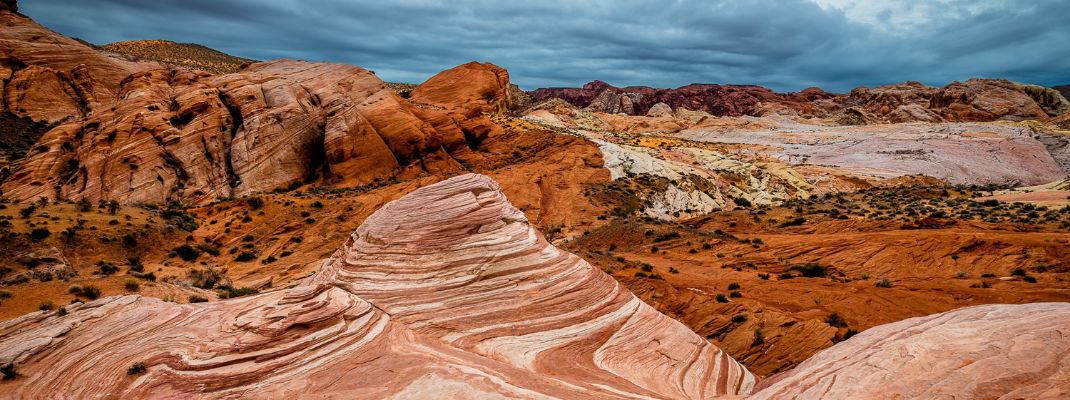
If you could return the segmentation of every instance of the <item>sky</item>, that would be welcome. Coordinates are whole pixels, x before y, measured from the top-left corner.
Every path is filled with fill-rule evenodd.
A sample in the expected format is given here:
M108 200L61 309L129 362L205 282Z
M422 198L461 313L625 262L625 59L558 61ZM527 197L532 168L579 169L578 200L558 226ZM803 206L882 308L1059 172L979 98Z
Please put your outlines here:
M513 82L528 90L540 87L575 86L597 79L619 86L638 85L676 87L692 83L756 84L787 92L814 86L841 93L858 86L871 86L913 80L936 86L973 77L996 77L1048 86L1070 83L1070 0L522 0L366 0L21 0L20 11L57 32L101 44L127 40L160 39L201 44L238 56L262 60L285 58L348 63L371 69L386 81L418 83L444 69L473 60L494 63L508 69Z

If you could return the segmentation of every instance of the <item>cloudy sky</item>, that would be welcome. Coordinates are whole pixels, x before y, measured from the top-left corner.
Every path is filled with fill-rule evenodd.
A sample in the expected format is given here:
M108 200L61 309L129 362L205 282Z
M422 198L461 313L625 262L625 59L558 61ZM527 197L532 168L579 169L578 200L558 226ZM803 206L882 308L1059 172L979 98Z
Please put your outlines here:
M975 76L998 77L1045 85L1070 84L1070 0L569 0L507 1L357 0L21 0L19 10L55 31L99 44L136 39L162 39L203 44L235 55L257 59L291 58L345 62L372 69L386 80L418 83L442 69L473 60L490 61L509 69L513 81L526 89L549 86L578 86L596 78L618 85L679 86L694 82L711 83L759 84L784 92L816 85L832 91L911 80L938 85Z

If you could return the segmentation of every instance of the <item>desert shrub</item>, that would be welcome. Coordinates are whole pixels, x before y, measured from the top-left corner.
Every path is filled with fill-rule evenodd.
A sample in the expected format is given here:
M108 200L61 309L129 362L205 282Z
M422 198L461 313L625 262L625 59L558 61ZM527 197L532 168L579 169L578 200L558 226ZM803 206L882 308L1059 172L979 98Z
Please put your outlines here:
M738 197L737 198L733 198L733 201L737 206L742 207L751 207L752 203L748 200L744 198Z
M77 210L81 212L88 212L92 210L92 204L87 201L84 199L77 201Z
M679 272L679 270L673 267L669 267L669 273L676 274L680 273Z
M51 232L46 228L34 228L30 233L30 239L34 241L39 241L43 240L51 235Z
M761 328L757 327L758 328L755 328L752 342L752 346L757 346L761 345L765 343L764 335Z
M84 288L81 285L75 284L71 285L70 285L68 289L68 293L73 295L78 296L82 294Z
M732 298L741 298L742 296L743 295L739 292L737 291L733 291L729 293L729 297Z
M737 283L733 282L728 285L728 290L736 290L740 289L740 285Z
M255 260L258 258L256 253L252 251L242 251L236 258L235 256L235 261L241 262L245 262Z
M833 327L842 328L846 328L849 324L837 313L832 311L825 319L826 323Z
M803 217L796 217L796 218L784 221L778 226L783 227L799 226L802 225L806 222L806 219Z
M38 309L42 311L49 311L54 309L55 308L55 304L51 301L50 300L46 300L39 304L39 305Z
M790 267L789 270L795 271L799 271L803 277L814 278L828 277L828 268L819 264L815 263L810 263L803 265L795 265Z
M843 340L846 340L856 335L859 331L855 329L847 329L847 330L843 336Z
M221 290L219 294L221 298L234 298L258 293L258 290L254 289L255 288L243 287L236 288L229 286L225 286L220 288Z
M5 299L10 298L12 297L12 293L10 291L6 290L0 290L0 299Z
M204 289L210 289L214 288L218 285L223 284L227 279L223 271L210 267L206 269L192 269L187 271L187 275L192 281L193 286Z
M36 205L31 204L21 209L20 210L19 212L22 218L28 218L35 212L37 208Z
M217 247L205 244L200 245L196 246L197 249L205 253L209 254L213 256L219 256L221 253L219 248Z
M176 254L183 260L188 262L192 262L196 260L200 255L201 251L194 247L187 244L184 244L175 248L171 250Z
M101 275L112 275L119 272L120 268L111 263L103 261L98 261L97 265L98 269L97 273Z
M737 314L732 317L731 320L734 323L741 323L745 322L749 319L748 318L746 314L740 313L742 314Z
M958 279L965 279L969 277L969 273L964 271L957 271L955 274L955 278Z
M188 302L191 303L201 303L206 302L209 300L208 299L202 296L196 295L190 295L188 298Z
M247 199L246 198L246 202L249 207L254 210L258 210L264 206L264 202L262 198L258 197L251 197Z
M1018 276L1023 277L1027 275L1027 273L1025 269L1021 268L1017 268L1011 271L1011 276Z
M87 298L85 299L93 300L97 299L102 295L102 291L98 288L90 285L87 285L82 288L80 296Z
M132 366L128 368L127 373L129 375L136 375L140 374L145 373L147 369L144 363L140 362L135 362Z
M132 292L136 292L140 290L140 285L138 281L134 279L127 279L124 284L125 291L126 290Z
M726 303L729 301L727 297L723 294L719 293L715 296L716 301L719 303Z
M128 248L132 248L138 246L138 241L136 235L133 233L128 233L123 236L122 241L123 246Z
M770 274L766 273L758 273L759 280L760 279L765 280L769 280L770 278Z
M875 286L879 288L890 288L894 285L893 284L891 280L887 278L882 278L875 283Z
M657 235L654 239L654 242L661 242L670 240L675 239L680 237L680 233L674 231Z
M1036 277L1030 276L1026 275L1028 276L1023 277L1023 279L1025 282L1032 283L1037 283L1037 281Z

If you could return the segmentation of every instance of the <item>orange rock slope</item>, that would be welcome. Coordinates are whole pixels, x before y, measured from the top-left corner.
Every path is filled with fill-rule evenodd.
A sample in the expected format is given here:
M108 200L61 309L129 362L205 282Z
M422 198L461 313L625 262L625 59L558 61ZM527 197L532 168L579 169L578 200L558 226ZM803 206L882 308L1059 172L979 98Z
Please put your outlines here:
M549 245L487 177L469 174L424 187L375 212L320 271L295 287L222 302L180 305L134 296L112 297L66 307L66 315L40 311L0 324L0 364L12 363L20 377L3 383L0 390L18 397L78 396L277 397L288 395L378 398L506 397L513 398L705 398L749 392L756 379L735 361L679 323L659 313L580 258Z
M370 71L348 65L279 60L255 64L239 73L218 76L175 69L159 69L134 74L124 80L115 108L60 125L43 136L28 157L14 166L12 176L3 186L6 197L20 201L43 197L67 199L116 200L126 203L176 200L200 204L221 197L242 195L317 179L343 185L356 185L400 175L410 177L422 173L458 172L463 169L457 161L476 157L471 150L489 136L501 130L477 110L418 107L400 98ZM492 65L478 64L478 68L497 69ZM505 98L504 90L489 94ZM463 67L456 72L463 75L471 68Z

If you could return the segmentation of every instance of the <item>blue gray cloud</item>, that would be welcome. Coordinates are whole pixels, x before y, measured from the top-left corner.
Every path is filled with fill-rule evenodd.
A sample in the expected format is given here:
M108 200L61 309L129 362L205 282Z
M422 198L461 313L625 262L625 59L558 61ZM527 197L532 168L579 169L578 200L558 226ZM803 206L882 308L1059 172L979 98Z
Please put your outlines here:
M674 87L696 82L764 85L784 92L816 85L832 91L911 80L937 85L973 77L999 77L1043 85L1070 84L1070 25L1064 21L1070 13L1070 0L1005 1L929 0L878 1L866 0L668 0L655 2L639 0L548 0L535 2L402 0L153 0L22 0L19 10L58 32L100 44L134 39L160 39L198 43L240 56L258 59L291 58L351 63L371 69L387 80L416 83L443 69L472 60L490 61L509 69L513 81L527 89L550 86L577 86L596 78L618 85Z

